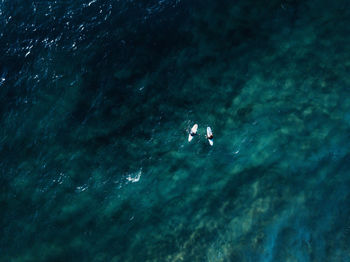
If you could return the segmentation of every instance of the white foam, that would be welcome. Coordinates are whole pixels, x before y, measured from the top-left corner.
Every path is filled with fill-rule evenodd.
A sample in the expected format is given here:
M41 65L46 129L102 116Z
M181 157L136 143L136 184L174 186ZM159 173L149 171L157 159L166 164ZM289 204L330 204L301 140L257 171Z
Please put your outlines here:
M142 172L142 170L140 170L137 174L133 176L131 175L130 175L127 177L126 178L127 180L133 183L138 182L140 179Z

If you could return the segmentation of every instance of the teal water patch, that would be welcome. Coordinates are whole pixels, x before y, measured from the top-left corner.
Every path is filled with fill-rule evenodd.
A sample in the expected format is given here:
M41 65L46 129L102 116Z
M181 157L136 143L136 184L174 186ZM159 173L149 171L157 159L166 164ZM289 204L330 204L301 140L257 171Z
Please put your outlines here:
M5 46L9 38L17 40L7 46L6 65L2 66L1 104L0 177L1 229L0 250L3 261L348 261L350 237L349 182L349 156L348 149L350 100L347 95L349 88L349 30L347 25L350 15L347 2L315 1L274 1L267 3L253 1L185 3L178 1L144 2L97 1L70 4L46 2L17 10L13 18L9 18L14 11L12 3L0 3L2 12L7 19L0 24L9 37L1 36L0 45ZM199 124L198 134L190 144L187 140L188 131L195 122ZM207 125L214 131L214 147L210 146L204 135ZM35 27L40 33L31 33Z

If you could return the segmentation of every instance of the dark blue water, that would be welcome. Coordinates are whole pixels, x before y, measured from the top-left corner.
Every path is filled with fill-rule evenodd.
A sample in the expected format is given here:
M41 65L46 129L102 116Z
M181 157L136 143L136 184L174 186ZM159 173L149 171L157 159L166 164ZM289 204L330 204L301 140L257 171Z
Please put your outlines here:
M114 0L39 1L1 0L0 5L0 184L0 261L295 261L350 261L350 26L350 2L343 0L300 1L296 0L246 1ZM195 123L199 124L199 135L187 143L188 130ZM210 146L205 138L205 128L210 125L214 133L214 147Z

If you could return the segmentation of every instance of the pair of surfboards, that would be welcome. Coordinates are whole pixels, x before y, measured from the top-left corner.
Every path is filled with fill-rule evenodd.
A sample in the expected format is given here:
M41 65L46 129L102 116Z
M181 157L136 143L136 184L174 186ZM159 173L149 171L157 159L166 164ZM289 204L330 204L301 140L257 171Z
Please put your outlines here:
M194 136L197 135L198 125L199 124L195 124L191 129L189 134L188 137L188 141L191 142ZM206 138L207 138L210 145L213 146L213 135L212 131L210 127L207 127L207 133Z

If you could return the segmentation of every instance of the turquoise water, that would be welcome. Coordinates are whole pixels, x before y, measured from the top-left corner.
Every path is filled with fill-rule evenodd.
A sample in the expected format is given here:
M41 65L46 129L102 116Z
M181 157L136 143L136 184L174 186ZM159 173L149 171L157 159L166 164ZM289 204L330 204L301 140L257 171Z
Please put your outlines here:
M0 110L1 114L0 145L0 261L332 261L350 261L350 155L348 150L350 125L350 8L348 1L300 1L296 0L272 1L123 1L10 1L0 2ZM188 130L195 123L199 124L199 135L187 143ZM214 131L214 146L210 147L204 136L207 125Z

